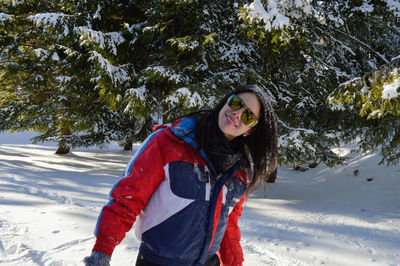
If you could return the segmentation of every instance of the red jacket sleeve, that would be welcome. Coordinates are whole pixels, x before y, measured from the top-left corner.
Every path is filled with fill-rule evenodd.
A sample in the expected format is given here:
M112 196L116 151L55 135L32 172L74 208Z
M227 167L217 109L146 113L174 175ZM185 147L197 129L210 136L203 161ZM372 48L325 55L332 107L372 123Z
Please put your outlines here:
M240 230L238 224L238 220L242 213L243 205L246 195L245 193L240 200L235 206L233 210L229 215L228 220L228 224L223 238L220 247L219 255L221 261L221 265L226 266L239 266L243 264L244 258L242 248L240 244L241 235Z
M105 253L111 256L115 247L124 239L125 235L131 228L136 219L136 217L146 206L148 201L153 193L164 179L163 160L158 142L157 134L151 139L141 147L141 152L133 158L132 165L132 169L127 177L122 178L114 187L111 192L111 201L104 207L99 216L96 228L96 242L93 251L97 251Z

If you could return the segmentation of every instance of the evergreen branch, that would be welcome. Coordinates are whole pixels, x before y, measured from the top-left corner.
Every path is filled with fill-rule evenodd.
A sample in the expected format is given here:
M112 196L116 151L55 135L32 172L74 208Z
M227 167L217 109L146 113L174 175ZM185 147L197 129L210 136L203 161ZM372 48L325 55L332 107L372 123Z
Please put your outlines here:
M373 53L375 54L386 63L389 63L389 61L382 55L378 52L373 49L372 47L356 38L345 32L339 29L334 28L327 26L326 27L331 29L348 37L359 44L363 46L369 50ZM324 24L323 26L325 26Z

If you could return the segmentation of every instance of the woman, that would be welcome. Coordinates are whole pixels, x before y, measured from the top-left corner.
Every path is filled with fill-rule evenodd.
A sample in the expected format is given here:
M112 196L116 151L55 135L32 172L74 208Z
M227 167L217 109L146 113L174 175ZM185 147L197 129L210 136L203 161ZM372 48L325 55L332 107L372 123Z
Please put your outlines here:
M263 181L277 168L277 133L275 117L272 107L264 92L256 85L241 87L224 97L215 108L209 111L200 111L181 118L172 124L162 126L146 139L126 167L123 178L115 184L110 193L111 200L100 213L95 232L96 241L92 254L84 259L87 266L96 265L108 265L114 248L123 240L126 232L130 230L137 217L135 234L141 241L136 266L150 265L176 266L189 265L242 265L243 259L238 223L246 193Z

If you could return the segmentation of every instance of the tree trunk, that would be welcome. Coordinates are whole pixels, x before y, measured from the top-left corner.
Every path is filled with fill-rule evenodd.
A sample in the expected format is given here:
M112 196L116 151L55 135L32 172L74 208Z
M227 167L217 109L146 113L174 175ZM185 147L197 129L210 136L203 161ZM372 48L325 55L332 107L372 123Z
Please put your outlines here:
M124 151L132 151L132 144L133 146L132 140L131 140L127 138L125 141L124 147Z
M66 146L64 140L64 136L68 136L71 135L71 130L68 128L64 128L63 130L62 128L60 135L61 135L61 139L60 139L57 151L56 150L55 154L65 154L69 153L70 149L70 147Z
M70 148L62 144L59 144L57 151L56 150L55 154L65 154L69 153L70 149Z

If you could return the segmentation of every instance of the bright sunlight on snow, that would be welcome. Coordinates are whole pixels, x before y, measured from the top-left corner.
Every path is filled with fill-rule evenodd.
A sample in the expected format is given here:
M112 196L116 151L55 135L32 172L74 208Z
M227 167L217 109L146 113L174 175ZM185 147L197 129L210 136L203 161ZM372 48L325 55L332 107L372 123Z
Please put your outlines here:
M242 245L244 250L246 266L269 265L285 266L300 265L396 266L400 265L400 166L388 167L377 165L379 159L376 154L357 155L342 147L341 152L347 153L351 158L346 165L330 169L322 165L304 172L293 171L287 166L279 167L277 183L267 185L266 195L262 188L248 198L245 204L243 215L239 221L242 232ZM6 266L25 265L82 265L82 258L90 254L95 239L93 233L100 210L108 201L108 193L112 186L121 176L126 163L130 160L132 153L113 148L108 150L88 149L76 149L66 156L55 155L56 148L55 144L37 145L28 144L32 134L22 133L11 135L0 133L0 264ZM139 245L132 230L114 253L111 265L134 265Z

